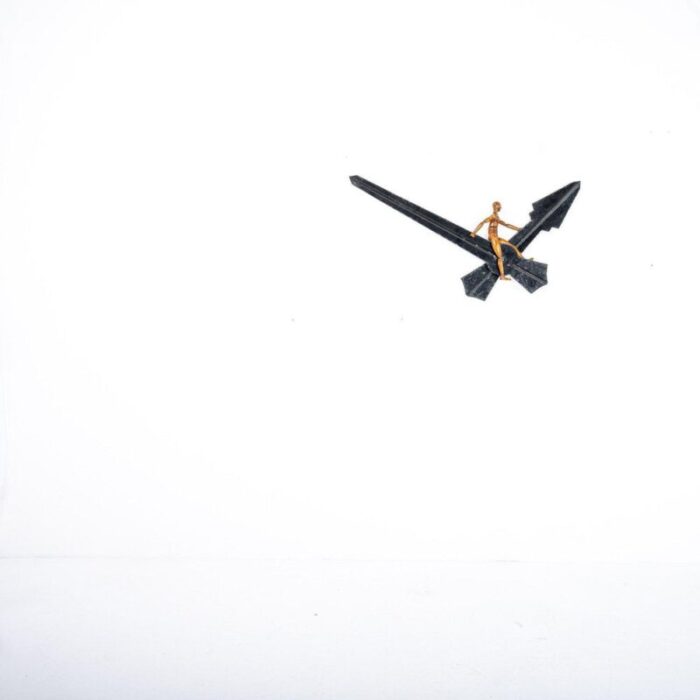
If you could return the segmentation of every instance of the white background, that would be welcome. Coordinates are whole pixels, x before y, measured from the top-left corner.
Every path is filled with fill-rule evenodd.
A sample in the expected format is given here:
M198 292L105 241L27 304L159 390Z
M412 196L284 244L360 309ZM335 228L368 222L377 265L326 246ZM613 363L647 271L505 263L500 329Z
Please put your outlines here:
M0 8L0 362L3 409L0 523L0 690L6 698L149 698L698 697L700 674L688 653L700 640L697 280L700 92L700 3L694 1L492 2L7 2ZM531 296L515 283L499 283L486 304L464 296L460 278L480 262L348 184L356 173L471 229L500 198L503 219L523 226L532 202L576 179L583 186L561 229L543 233L528 252L549 265L549 285Z

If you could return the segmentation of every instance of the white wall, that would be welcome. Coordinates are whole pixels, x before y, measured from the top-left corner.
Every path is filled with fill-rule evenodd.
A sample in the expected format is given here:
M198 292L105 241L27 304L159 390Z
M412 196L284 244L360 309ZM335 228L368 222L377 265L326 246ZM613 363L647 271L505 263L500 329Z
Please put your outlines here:
M698 350L694 270L700 90L697 79L700 18L689 3L375 3L238 6L227 3L39 3L3 5L1 262L2 360L6 450L0 543L7 554L129 554L222 553L229 555L698 560L698 450L695 436ZM356 172L471 228L499 197L505 219L524 224L532 201L577 178L583 188L562 229L541 235L531 253L550 264L550 286L531 297L516 285L499 285L486 305L463 297L460 280L476 260L350 186L346 177Z
M700 11L698 0L395 2L33 2L5 1L0 8L0 383L3 400L0 551L4 557L153 557L519 560L528 561L699 562L698 355L697 309ZM460 278L479 261L349 185L357 173L471 229L498 197L506 220L523 225L534 201L575 179L583 186L562 228L542 234L528 252L549 264L550 285L530 297L516 283L499 284L486 304L464 297Z

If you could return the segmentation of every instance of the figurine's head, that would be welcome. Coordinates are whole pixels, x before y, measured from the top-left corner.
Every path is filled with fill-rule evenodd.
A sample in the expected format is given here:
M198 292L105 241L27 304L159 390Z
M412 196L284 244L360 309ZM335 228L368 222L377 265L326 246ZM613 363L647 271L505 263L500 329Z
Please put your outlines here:
M501 208L501 203L497 201L496 201L492 203L493 211L496 214L500 212Z

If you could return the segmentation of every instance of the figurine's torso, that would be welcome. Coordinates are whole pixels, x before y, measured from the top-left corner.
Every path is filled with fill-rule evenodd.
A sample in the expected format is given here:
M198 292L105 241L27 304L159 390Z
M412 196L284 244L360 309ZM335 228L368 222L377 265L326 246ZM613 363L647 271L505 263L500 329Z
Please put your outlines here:
M498 225L500 222L497 216L494 216L489 217L488 234L489 238L498 237Z

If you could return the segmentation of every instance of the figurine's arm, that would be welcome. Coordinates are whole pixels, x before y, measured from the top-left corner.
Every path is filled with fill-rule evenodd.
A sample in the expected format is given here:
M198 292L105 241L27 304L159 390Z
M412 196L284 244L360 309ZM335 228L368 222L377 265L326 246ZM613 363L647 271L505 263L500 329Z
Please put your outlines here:
M522 229L521 228L511 224L507 223L504 221L499 219L499 224L504 226L512 230L516 231L520 231Z
M486 217L484 220L479 223L471 234L471 237L476 237L477 234L480 229L489 221L490 217Z

